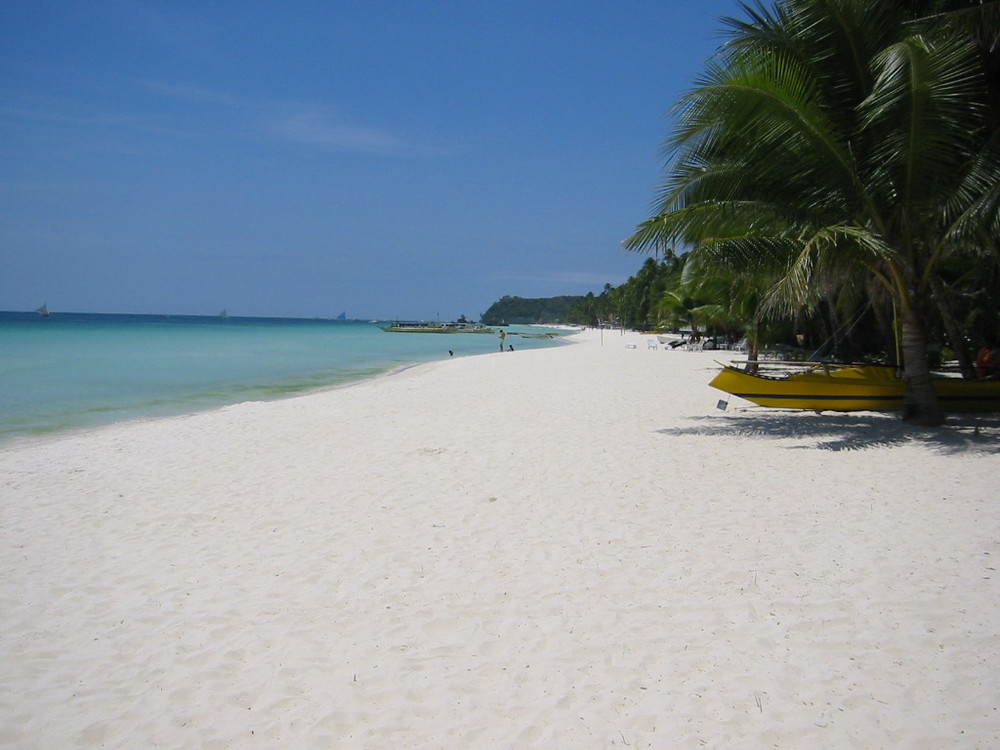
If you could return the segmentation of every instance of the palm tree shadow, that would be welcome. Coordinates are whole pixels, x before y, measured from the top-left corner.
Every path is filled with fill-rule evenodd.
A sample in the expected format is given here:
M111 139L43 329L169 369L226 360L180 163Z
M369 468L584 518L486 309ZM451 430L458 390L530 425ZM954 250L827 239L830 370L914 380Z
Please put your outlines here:
M660 434L678 437L693 435L741 437L765 439L798 439L812 443L787 446L792 449L814 449L834 451L862 450L871 448L923 444L943 454L958 454L968 452L1000 454L1000 415L951 415L944 426L936 428L921 428L904 423L898 415L879 414L870 412L849 414L781 411L755 412L750 411L689 419L690 425L656 430Z

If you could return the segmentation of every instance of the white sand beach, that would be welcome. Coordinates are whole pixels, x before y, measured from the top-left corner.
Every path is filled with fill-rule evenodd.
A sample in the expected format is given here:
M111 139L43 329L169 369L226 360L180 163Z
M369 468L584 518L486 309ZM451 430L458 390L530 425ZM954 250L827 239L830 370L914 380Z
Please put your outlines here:
M244 404L200 415L131 424L0 448L0 664L0 747L20 748L997 748L1000 734L1000 417L959 418L940 431L915 430L889 415L780 412L756 408L716 409L721 394L706 386L724 353L653 350L636 334L584 332L566 347L446 360L336 390L278 402Z

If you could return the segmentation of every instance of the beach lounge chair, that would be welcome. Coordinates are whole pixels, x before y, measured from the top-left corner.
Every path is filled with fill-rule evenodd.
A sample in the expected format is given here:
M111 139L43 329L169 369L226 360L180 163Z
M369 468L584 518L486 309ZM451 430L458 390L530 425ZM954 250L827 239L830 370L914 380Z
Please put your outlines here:
M650 349L655 350L659 348L655 339L648 339L647 344L647 349Z

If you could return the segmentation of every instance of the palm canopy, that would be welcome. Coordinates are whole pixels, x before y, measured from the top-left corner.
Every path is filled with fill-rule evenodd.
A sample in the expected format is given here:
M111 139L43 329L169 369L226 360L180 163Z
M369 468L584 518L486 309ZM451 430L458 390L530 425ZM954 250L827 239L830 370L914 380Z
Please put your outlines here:
M832 285L873 276L885 285L903 322L904 363L913 394L911 416L929 424L942 419L930 384L921 319L936 266L946 257L997 248L1000 197L1000 136L989 126L982 49L968 36L952 33L911 34L914 4L888 0L782 0L772 8L743 6L749 21L728 20L732 36L691 92L675 105L676 128L667 143L668 165L654 215L625 243L630 249L645 250L679 242L692 246L706 268L724 267L736 273L777 278L765 298L765 306L788 312L809 304Z

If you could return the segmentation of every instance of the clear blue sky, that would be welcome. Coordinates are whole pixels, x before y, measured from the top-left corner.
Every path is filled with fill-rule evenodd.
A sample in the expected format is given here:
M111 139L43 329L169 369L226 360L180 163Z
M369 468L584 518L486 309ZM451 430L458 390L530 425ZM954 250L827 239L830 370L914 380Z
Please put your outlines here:
M54 311L174 313L247 315L435 318L476 317L503 294L531 297L596 292L635 273L646 257L624 251L620 244L648 214L662 170L661 146L670 128L668 112L720 43L721 15L740 15L735 0L288 0L3 0L0 14L0 310L29 310L46 301Z

